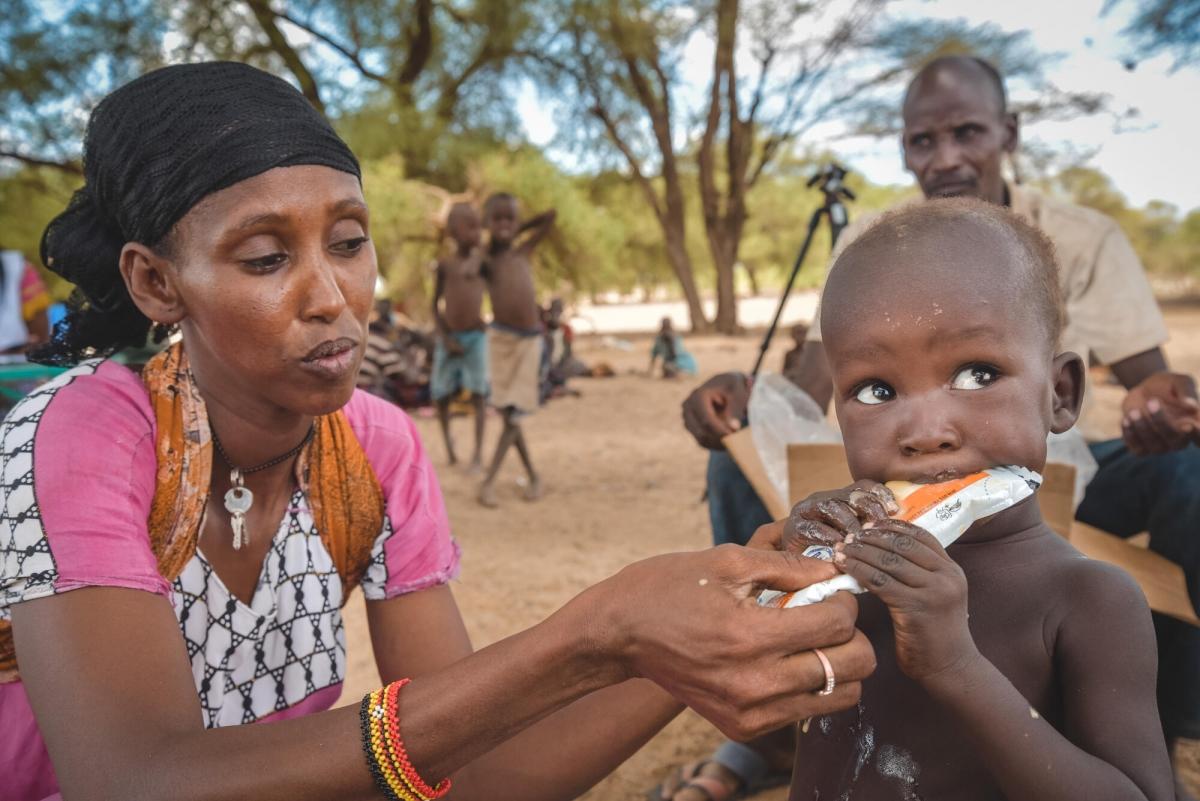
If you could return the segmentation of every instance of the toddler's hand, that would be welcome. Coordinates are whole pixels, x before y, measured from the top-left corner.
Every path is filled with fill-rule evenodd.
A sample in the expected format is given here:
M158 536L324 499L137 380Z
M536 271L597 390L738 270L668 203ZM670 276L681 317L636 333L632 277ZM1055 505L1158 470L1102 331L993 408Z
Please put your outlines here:
M962 570L947 554L939 542L928 531L903 521L887 519L869 525L835 546L834 563L887 605L893 622L898 665L907 676L921 683L932 682L945 677L978 654L968 626L966 578Z
M802 550L813 543L829 545L842 541L847 535L861 533L863 523L885 520L900 508L888 487L873 481L863 480L837 490L814 493L795 506L785 524L782 537L783 550Z

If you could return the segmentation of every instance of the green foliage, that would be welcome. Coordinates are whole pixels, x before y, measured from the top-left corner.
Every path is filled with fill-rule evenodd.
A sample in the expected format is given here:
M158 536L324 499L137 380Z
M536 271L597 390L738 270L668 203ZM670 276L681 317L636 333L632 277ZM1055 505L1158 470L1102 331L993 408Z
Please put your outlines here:
M622 284L621 271L617 256L625 234L624 222L604 206L596 205L589 196L583 183L568 176L533 148L520 148L515 150L496 150L477 160L469 170L470 191L481 201L496 191L510 192L520 200L523 216L531 216L552 207L557 213L555 230L540 247L537 256L539 285L554 293L577 291L590 293Z
M557 212L556 227L537 252L535 277L542 296L594 297L609 290L627 294L662 292L677 294L677 285L665 255L661 229L647 209L639 188L623 174L608 171L593 175L568 175L533 148L495 147L468 162L466 190L454 199L467 198L479 207L491 192L506 191L518 196L525 216L553 207ZM390 156L364 162L364 186L372 211L372 233L389 296L403 302L410 315L424 320L432 286L431 262L450 245L444 239L441 217L451 200L448 193L422 181L407 177L400 157ZM807 219L821 201L820 193L805 186L821 160L814 156L784 160L761 180L749 196L750 215L743 240L742 265L755 276L741 276L741 289L769 292L782 288L806 230ZM694 181L685 181L689 211L688 247L696 261L698 283L707 290L715 286L715 274L707 254ZM853 216L883 209L916 190L874 185L854 174L849 183L860 199L849 208ZM823 278L829 246L827 225L822 225L800 277L800 286L817 286Z
M39 248L42 233L50 220L64 209L73 192L81 183L81 179L53 168L27 168L0 179L0 247L18 250L25 254L28 260L40 267ZM65 299L70 291L70 285L42 268L42 273L52 294L58 299Z
M537 277L542 292L575 295L679 289L649 193L668 197L656 127L666 125L684 217L684 243L698 287L710 292L717 283L698 191L697 153L703 108L680 87L704 77L681 75L686 47L696 35L709 35L716 5L675 0L209 0L64 0L54 3L0 0L0 167L0 242L35 257L41 232L80 181L78 160L86 112L109 89L161 64L212 58L243 59L294 81L327 112L362 161L374 240L388 293L424 318L432 285L430 263L445 245L440 225L453 193L480 202L491 191L511 191L530 214L552 207L558 211L557 229L539 250ZM1037 114L1092 113L1103 106L1103 97L1066 95L1042 81L1043 67L1054 57L1035 50L1028 35L958 21L894 20L881 12L883 0L859 0L829 33L818 21L834 22L829 1L749 0L742 3L742 45L759 65L769 52L774 65L753 135L754 164L773 142L765 168L746 196L748 215L740 245L739 290L773 291L783 284L821 194L804 186L820 159L802 150L804 132L818 121L840 121L876 133L894 132L899 94L911 70L935 54L977 52L1035 89L1039 99L1025 111ZM1097 171L1079 167L1057 174L1055 189L1118 220L1151 271L1165 274L1200 273L1200 209L1183 217L1161 202L1137 210ZM513 99L518 81L531 81L561 117L557 147L577 146L581 173L566 173L535 148L521 144ZM1111 0L1139 5L1130 34L1152 33L1184 63L1194 59L1196 1ZM869 185L855 176L852 218L886 207L914 190ZM803 286L819 282L829 246L823 225L799 280ZM600 109L621 133L647 180L640 185L601 122ZM728 185L724 147L718 142L716 186L722 193ZM755 84L751 70L741 93L744 114ZM643 103L662 112L656 123ZM60 297L69 288L49 279Z
M818 189L806 187L807 182L826 159L811 155L782 162L777 170L764 177L750 194L748 201L750 214L741 250L741 263L754 273L760 290L767 291L784 285L806 234L811 215L824 201ZM846 185L856 194L856 200L846 204L851 221L864 215L884 210L904 198L915 194L916 190L872 184L856 173L851 173ZM823 282L831 249L829 222L822 220L797 280L797 288L816 288Z
M900 19L883 22L871 32L870 53L891 68L892 76L856 99L845 110L845 116L859 133L893 136L901 129L901 100L908 81L915 72L936 58L953 55L971 55L981 57L997 67L1009 87L1016 83L1025 83L1035 94L1029 101L1011 104L1012 110L1019 112L1023 123L1095 114L1109 109L1109 97L1099 93L1063 91L1045 79L1045 70L1062 56L1037 49L1029 30L1007 31L991 23L972 25L965 20Z
M106 92L143 72L162 64L159 45L166 26L154 0L67 0L61 3L32 3L27 0L0 0L0 152L76 166L85 117L79 110L91 108Z
M417 319L426 319L432 288L431 263L437 256L440 239L436 218L443 201L437 190L427 184L406 178L403 159L396 154L362 162L364 194L371 210L371 237L376 250L380 275L384 282L387 294L391 299L402 303L406 312Z
M1127 66L1132 70L1139 60L1150 58L1163 52L1170 53L1174 58L1174 69L1200 63L1200 0L1107 0L1103 13L1108 13L1112 8L1123 5L1135 6L1136 10L1132 20L1123 32L1131 39L1133 55L1127 60Z
M1113 185L1108 176L1093 168L1073 167L1062 171L1053 180L1046 182L1048 188L1058 191L1077 203L1097 210L1116 220L1130 240L1148 273L1166 276L1200 276L1200 209L1195 209L1180 219L1177 207L1161 201L1152 201L1140 209L1129 206L1126 199Z

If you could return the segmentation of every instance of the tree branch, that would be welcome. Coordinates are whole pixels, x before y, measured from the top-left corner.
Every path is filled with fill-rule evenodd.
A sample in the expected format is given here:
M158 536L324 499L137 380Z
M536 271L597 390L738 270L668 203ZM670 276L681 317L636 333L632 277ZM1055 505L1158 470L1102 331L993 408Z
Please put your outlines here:
M279 12L277 16L308 34L345 57L365 78L384 84L391 83L386 75L369 69L362 60L358 52L350 49L327 34L312 26L285 12Z
M283 61L300 85L301 91L313 106L323 113L325 109L316 80L277 24L277 14L271 9L269 0L245 0L269 41L272 49Z
M5 158L15 160L31 166L54 168L72 175L83 176L83 170L81 165L75 162L62 162L44 159L10 150L0 148L0 158Z
M773 47L767 44L764 56L759 59L759 78L756 85L747 117L747 122L754 123L762 101L765 95L768 76L776 51Z
M439 118L447 121L451 118L462 86L475 74L486 66L506 55L512 55L516 51L497 49L493 47L489 38L485 36L474 59L467 65L459 75L448 79L444 82L437 106Z
M659 221L663 220L664 212L657 194L654 189L652 184L641 169L639 161L629 145L621 137L615 122L598 102L589 110L592 115L600 120L605 129L609 139L625 158L636 182L639 186Z
M432 25L433 0L416 0L415 30L410 27L409 36L409 52L397 76L398 83L403 86L411 86L426 66L432 53L433 40Z
M580 58L580 72L576 73L568 68L567 72L576 76L579 90L592 100L588 110L591 115L601 122L608 138L626 160L636 183L644 195L661 225L665 219L666 212L651 182L642 170L640 161L628 142L623 139L616 121L603 105L603 94L592 63L586 55L582 35L578 28L572 28L573 45ZM551 64L553 59L547 56Z
M714 146L721 119L721 85L727 74L727 49L730 44L723 25L725 1L718 6L712 77L709 96L709 105L705 125L697 153L701 204L706 227L711 237L720 215L719 203L715 177Z

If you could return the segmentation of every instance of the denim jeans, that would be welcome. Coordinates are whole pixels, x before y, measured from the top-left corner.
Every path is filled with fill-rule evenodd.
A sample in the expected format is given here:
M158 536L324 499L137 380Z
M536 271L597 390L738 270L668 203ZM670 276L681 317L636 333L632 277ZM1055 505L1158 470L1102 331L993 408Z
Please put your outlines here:
M1146 530L1150 532L1150 549L1182 566L1193 605L1200 606L1200 448L1193 446L1166 454L1139 457L1131 454L1120 439L1091 444L1090 448L1100 467L1075 515L1078 520L1125 538ZM1158 705L1168 737L1200 738L1200 629L1156 613L1155 620L1159 651Z
M745 545L759 527L771 522L771 517L755 491L732 458L727 452L714 450L710 452L707 472L707 488L709 509L714 545L729 543Z

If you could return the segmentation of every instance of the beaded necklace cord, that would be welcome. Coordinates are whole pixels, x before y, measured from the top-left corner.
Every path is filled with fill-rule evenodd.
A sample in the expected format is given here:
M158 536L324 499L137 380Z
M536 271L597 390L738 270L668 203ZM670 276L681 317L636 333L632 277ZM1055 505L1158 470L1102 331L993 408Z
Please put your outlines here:
M230 481L231 486L224 498L224 506L229 514L233 533L233 546L236 551L249 542L246 530L245 515L253 505L253 494L244 484L244 476L267 469L282 463L294 457L307 445L314 435L315 423L310 426L304 438L295 446L283 454L251 468L240 468L234 464L222 446L215 430L210 429L215 448L223 461L231 468Z

